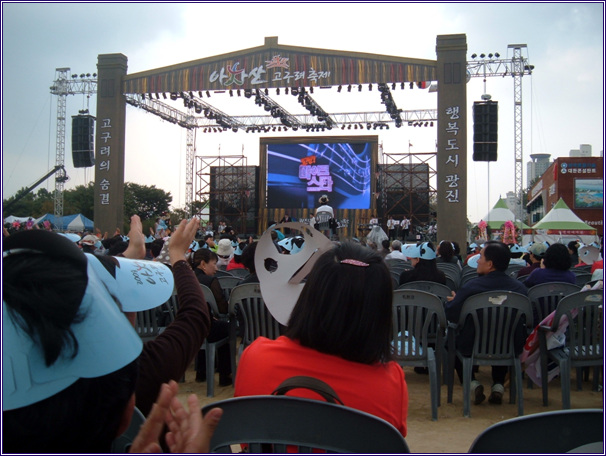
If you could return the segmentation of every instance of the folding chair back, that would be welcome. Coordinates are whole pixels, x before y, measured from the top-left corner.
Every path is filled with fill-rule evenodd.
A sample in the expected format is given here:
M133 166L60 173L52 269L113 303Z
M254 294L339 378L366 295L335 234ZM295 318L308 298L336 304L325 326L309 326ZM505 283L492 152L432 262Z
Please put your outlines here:
M541 326L539 331L541 356L541 372L547 372L548 358L559 364L562 395L562 406L565 410L570 408L570 372L572 368L577 368L577 389L581 390L583 378L582 367L594 366L593 389L597 392L600 372L599 367L604 365L603 341L603 306L604 298L602 290L588 290L571 294L565 297L558 303L551 326ZM547 350L546 332L556 332L565 318L568 322L565 346ZM546 406L548 402L548 375L542 375L543 401Z
M203 407L203 415L216 406L223 409L223 415L211 439L210 452L219 453L232 453L230 445L247 444L249 453L312 453L314 449L337 453L411 453L405 440L396 428L386 421L373 415L351 408L322 401L288 396L248 396L223 400Z
M454 354L463 362L463 416L470 416L470 394L471 372L473 365L495 365L508 366L513 369L515 374L512 378L510 390L510 403L514 403L517 389L519 415L523 415L522 380L522 369L519 357L515 352L514 342L517 333L522 331L524 326L526 333L531 326L532 318L531 304L527 296L509 291L489 291L470 296L463 303L458 324L455 331L449 331L448 345L449 359L448 402L452 401L452 391L454 380ZM455 347L455 334L461 331L468 319L472 322L474 333L474 338L471 356L461 352L460 347Z
M532 287L528 290L528 297L531 302L535 316L534 326L540 323L544 318L555 310L558 303L562 298L570 294L580 291L580 287L573 284L562 282L550 282L536 285Z
M440 369L443 356L443 339L447 324L443 304L439 297L428 292L412 289L398 289L393 292L393 327L392 340L394 351L394 359L401 365L428 367L429 372L432 413L432 419L437 421L437 408L440 403Z
M231 293L229 303L230 333L230 347L232 351L232 373L235 379L236 369L236 357L237 311L241 314L244 327L244 331L239 351L242 352L244 348L251 344L256 338L262 336L271 339L275 339L283 333L284 328L271 314L266 306L262 296L259 283L240 284L234 288Z
M604 453L604 428L603 423L604 413L603 409L575 409L550 411L504 420L489 427L477 436L468 452L484 454L498 453L509 454L559 454L575 452Z

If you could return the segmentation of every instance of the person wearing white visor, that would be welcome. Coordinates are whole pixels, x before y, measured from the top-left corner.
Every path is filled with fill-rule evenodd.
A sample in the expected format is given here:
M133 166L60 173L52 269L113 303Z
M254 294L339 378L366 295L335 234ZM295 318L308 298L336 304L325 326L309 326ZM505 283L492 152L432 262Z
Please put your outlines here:
M3 395L3 451L27 453L97 453L110 451L112 440L127 429L133 410L139 358L142 348L141 340L123 312L155 307L170 296L174 285L168 268L156 263L118 258L114 277L94 255L82 253L73 242L52 232L33 230L15 234L5 239L3 246ZM147 452L160 451L159 440L162 420L172 421L174 434L167 434L166 441L171 450L187 451L179 434L187 429L196 435L195 444L188 449L207 450L210 438L221 411L201 421L198 404L191 399L189 413L176 403L177 384L172 383L162 388L157 406L148 417L149 421L133 445L132 451ZM170 406L185 412L173 415L166 414Z

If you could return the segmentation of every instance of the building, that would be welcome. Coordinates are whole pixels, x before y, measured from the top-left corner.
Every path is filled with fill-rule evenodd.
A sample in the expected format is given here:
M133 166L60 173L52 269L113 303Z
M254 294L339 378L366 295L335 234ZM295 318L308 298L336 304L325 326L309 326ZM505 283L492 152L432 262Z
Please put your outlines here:
M531 161L527 162L527 187L530 187L533 182L545 173L545 172L552 162L550 160L551 155L546 153L540 153L538 154L530 154Z
M592 146L588 144L581 144L579 149L573 149L569 151L569 157L591 157L592 155Z
M556 159L538 181L533 185L528 194L528 202L526 208L529 215L528 224L533 225L545 216L561 197L572 211L584 222L597 229L599 233L603 233L603 183L604 161L603 157L564 157Z
M521 205L519 199L513 191L506 192L505 202L509 210L518 218L522 215L521 209Z

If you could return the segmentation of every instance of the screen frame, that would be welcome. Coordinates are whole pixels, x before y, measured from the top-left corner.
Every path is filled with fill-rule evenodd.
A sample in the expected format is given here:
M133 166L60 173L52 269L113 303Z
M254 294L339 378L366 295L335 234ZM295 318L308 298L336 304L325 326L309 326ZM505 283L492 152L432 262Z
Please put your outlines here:
M378 135L366 135L364 136L325 136L303 137L299 136L295 137L264 137L260 138L259 149L259 161L261 168L259 175L259 209L262 210L274 209L267 206L267 178L268 174L267 151L267 147L271 145L282 144L306 144L329 143L370 144L371 149L370 198L370 210L376 212L376 199L378 160ZM354 210L356 209L337 209L339 211ZM286 206L284 209L293 209Z

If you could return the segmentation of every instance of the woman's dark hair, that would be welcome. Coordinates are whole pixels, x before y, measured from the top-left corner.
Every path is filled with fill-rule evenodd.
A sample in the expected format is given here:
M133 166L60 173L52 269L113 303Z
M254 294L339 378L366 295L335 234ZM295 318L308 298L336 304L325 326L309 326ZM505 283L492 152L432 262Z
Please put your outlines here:
M218 261L218 257L217 254L209 249L198 249L191 258L191 265L193 269L197 268L203 260L205 263L209 263L212 260Z
M559 270L566 271L570 269L572 265L572 259L567 247L565 245L558 243L554 243L547 249L545 253L543 258L544 264L546 268Z
M570 241L568 244L568 250L569 248L572 252L574 254L578 253L578 245L577 241Z
M445 273L438 269L436 259L431 260L421 259L421 257L411 273L411 281L429 281L444 284L446 284L446 278Z
M114 256L124 252L128 247L129 243L124 241L120 241L115 243L108 249L107 255Z
M450 262L454 255L454 250L451 242L446 240L444 240L440 242L438 246L437 253L444 261L445 262Z
M252 242L254 243L248 245L243 251L241 258L241 262L250 273L255 273L256 269L255 268L255 263L254 259L255 253L257 246L257 242Z
M116 437L123 413L134 391L137 379L138 365L136 360L128 365L107 375L94 378L81 378L67 388L48 398L30 405L9 411L3 411L3 451L23 453L101 453L110 452L112 442ZM10 255L3 260L3 298L10 312L26 333L43 347L46 365L51 366L63 352L67 356L75 356L78 351L78 344L71 329L72 324L80 322L85 316L78 314L88 281L85 258L77 259L70 252L71 258L39 254L20 254Z
M391 357L391 346L390 342L392 319L392 280L388 269L380 254L352 242L344 242L321 255L314 266L292 312L285 335L300 342L304 346L352 361L368 364L388 361ZM355 260L368 264L364 266L343 263L342 260Z
M164 240L160 239L155 239L151 244L150 250L154 258L157 257L160 253L164 244Z

